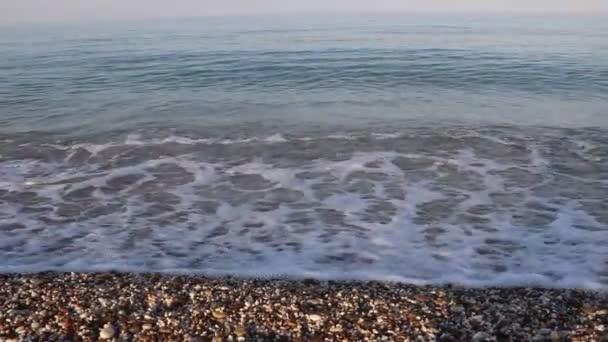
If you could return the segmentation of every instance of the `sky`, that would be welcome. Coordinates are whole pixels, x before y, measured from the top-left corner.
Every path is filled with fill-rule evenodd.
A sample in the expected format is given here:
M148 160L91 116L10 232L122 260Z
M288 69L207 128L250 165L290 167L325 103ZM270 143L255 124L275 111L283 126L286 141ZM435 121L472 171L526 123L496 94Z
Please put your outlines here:
M241 15L325 13L405 12L470 12L549 13L595 13L608 11L608 0L0 0L0 23L57 21L61 22L80 21L94 19L118 19L164 17Z

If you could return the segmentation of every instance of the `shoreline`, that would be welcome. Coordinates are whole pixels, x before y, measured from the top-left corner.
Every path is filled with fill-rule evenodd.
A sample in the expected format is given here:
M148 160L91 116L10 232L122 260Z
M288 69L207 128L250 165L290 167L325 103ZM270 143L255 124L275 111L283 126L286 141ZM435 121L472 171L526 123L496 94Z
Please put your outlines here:
M549 341L608 341L608 293L604 291L516 287L510 288L469 288L447 285L437 286L382 282L269 279L210 278L201 276L182 276L147 273L66 273L46 272L30 274L0 274L0 341L94 340L137 341L363 341L406 341L420 337L424 340L453 341L511 341L526 340Z

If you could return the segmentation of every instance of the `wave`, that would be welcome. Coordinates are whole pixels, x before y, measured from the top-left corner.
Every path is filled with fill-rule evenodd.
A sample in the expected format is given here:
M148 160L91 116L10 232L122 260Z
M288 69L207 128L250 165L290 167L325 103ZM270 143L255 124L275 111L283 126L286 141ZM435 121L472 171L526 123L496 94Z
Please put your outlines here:
M273 135L232 138L205 137L194 133L160 136L137 132L98 143L49 138L0 140L0 242L1 272L52 270L126 270L259 276L277 275L331 279L378 279L425 283L453 282L470 285L534 285L565 287L607 288L608 280L608 221L604 201L608 192L608 143L602 130L521 130L495 128L483 129L349 132L312 136Z

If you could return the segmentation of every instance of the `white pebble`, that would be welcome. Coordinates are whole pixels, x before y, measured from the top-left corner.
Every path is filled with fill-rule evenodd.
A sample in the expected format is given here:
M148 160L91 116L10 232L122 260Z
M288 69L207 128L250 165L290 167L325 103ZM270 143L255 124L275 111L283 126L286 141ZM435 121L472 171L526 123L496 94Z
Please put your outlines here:
M322 320L322 317L320 315L316 314L310 314L307 316L310 321L314 322L318 322Z
M110 324L106 324L103 329L100 330L100 335L99 335L101 339L110 339L114 337L116 331L115 331L114 327Z

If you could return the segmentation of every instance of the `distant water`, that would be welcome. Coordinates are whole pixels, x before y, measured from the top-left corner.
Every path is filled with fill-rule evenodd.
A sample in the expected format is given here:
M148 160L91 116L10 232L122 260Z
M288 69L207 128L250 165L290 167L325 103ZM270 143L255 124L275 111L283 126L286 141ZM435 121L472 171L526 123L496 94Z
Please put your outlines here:
M458 282L473 285L539 285L573 287L608 287L608 22L605 18L352 16L348 17L186 19L62 26L2 27L0 40L0 272L42 270L128 270L295 277L387 279L425 283Z

